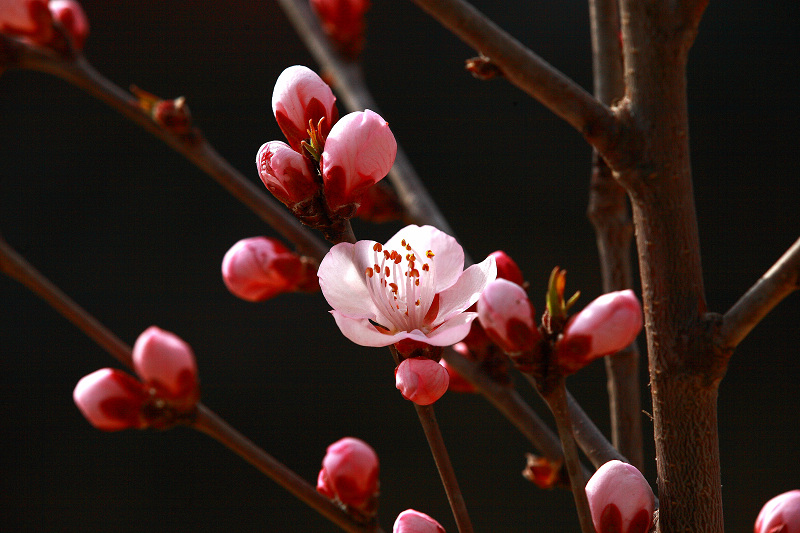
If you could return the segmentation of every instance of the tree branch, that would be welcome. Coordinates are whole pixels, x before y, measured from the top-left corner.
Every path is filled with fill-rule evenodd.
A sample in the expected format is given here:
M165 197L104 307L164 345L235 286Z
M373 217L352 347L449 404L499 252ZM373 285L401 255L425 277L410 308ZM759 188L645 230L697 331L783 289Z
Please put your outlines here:
M105 103L164 142L216 181L286 239L295 244L300 252L320 261L328 251L328 245L302 224L279 203L246 178L219 154L199 132L189 140L162 127L141 108L136 98L100 74L82 56L73 61L60 58L44 50L22 45L0 35L0 39L11 41L8 46L14 46L16 51L13 66L39 71L54 75L82 89Z
M762 319L779 303L794 291L800 289L800 239L798 239L764 275L724 314L721 328L718 339L718 344L725 349L731 350L737 346Z
M615 148L618 129L618 123L612 111L593 97L577 84L545 61L497 26L471 5L462 0L413 0L418 5L475 50L487 57L503 72L505 78L541 103L572 126L595 148L603 155Z
M633 232L625 190L617 183L609 166L595 151L593 157L588 216L594 227L605 293L632 288L633 282L630 251ZM612 439L614 446L640 470L644 468L641 419L641 403L639 385L639 352L637 344L633 343L629 348L605 358L609 399ZM624 84L618 0L589 0L595 97L604 104L610 105L624 96Z

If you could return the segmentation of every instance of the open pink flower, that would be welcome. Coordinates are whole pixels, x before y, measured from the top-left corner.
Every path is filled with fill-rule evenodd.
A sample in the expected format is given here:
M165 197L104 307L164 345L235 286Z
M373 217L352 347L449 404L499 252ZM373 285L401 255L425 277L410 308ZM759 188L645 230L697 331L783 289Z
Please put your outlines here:
M769 500L762 508L758 516L754 526L754 533L800 533L800 490L793 490L781 494Z
M365 346L387 346L406 339L433 346L449 346L461 340L469 333L471 323L478 314L464 311L478 299L485 286L496 277L496 266L492 257L463 271L465 253L455 239L433 227L411 225L402 229L384 245L373 241L337 244L329 251L318 269L321 289L327 301L334 308L331 312L343 334L357 344Z

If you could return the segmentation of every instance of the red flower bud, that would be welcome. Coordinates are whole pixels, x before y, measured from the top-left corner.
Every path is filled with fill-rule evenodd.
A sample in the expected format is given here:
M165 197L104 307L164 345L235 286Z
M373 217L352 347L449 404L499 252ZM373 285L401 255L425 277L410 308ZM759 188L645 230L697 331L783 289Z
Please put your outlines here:
M309 138L307 131L309 127L309 121L316 128L323 119L319 132L324 138L338 119L338 111L335 105L336 99L328 85L315 73L304 66L297 65L286 68L276 81L272 98L272 109L280 128L295 151L301 152L301 142Z
M781 494L769 500L762 508L756 520L754 528L754 533L800 533L800 490L793 490Z
M321 160L321 170L323 178L326 201L331 211L343 213L344 218L352 216L357 208L361 198L367 189L386 176L394 163L398 145L387 123L374 111L366 110L362 112L355 112L342 117L331 130L325 142L325 148Z
M175 406L182 410L192 407L199 397L197 367L194 354L190 346L184 341L172 333L162 330L155 326L151 326L140 335L134 345L132 353L134 369L147 386L155 388L159 397L166 398Z
M314 197L319 189L320 185L309 167L307 159L284 143L279 141L273 141L263 144L257 154L256 160L257 170L262 181L269 191L280 201L291 209L299 203Z
M497 279L505 279L522 286L524 285L525 281L521 271L515 261L508 256L504 251L496 251L489 255L495 258L495 262L497 267Z
M528 453L526 456L527 463L525 468L522 473L523 477L534 483L540 488L545 489L549 489L553 488L558 480L563 461L554 461L544 457Z
M395 370L396 387L405 398L419 405L429 405L438 400L447 391L449 380L448 371L435 361L421 357L404 359Z
M614 353L630 345L635 339L642 327L642 310L638 299L630 289L605 294L597 298L569 320L564 331L563 338L559 341L557 350L558 363L566 373L573 373L597 358Z
M650 530L655 503L655 498L651 488L639 470L629 464L613 460L601 466L590 479L585 488L595 529L599 533L646 533Z
M357 56L361 51L363 46L364 20L364 15L370 6L369 0L311 0L310 4L321 21L323 29L329 37L336 45L341 52L351 57Z
M374 450L364 441L350 437L346 437L330 445L322 463L322 468L318 476L317 491L328 497L360 511L370 513L376 510L375 500L379 487L378 475L379 471L378 457Z
M84 12L79 3L74 0L51 0L48 6L53 18L58 21L62 25L72 41L73 48L79 52L83 50L84 44L89 32L89 22Z
M426 514L410 509L399 514L395 522L393 528L393 533L445 533L445 529L435 520Z
M231 293L245 300L255 302L267 300L283 293L299 290L311 291L318 289L318 280L314 268L276 239L264 237L254 237L240 240L225 254L222 264L223 281Z
M43 45L51 41L53 37L52 16L45 0L3 0L0 4L0 33L23 37L34 43Z
M114 431L131 428L144 428L147 424L141 413L141 409L147 397L143 385L131 376L119 370L109 368L105 368L94 372L82 378L75 387L73 394L74 402L87 420L98 429L106 431Z
M519 284L504 279L497 279L489 284L483 292L478 302L477 308L479 320L489 338L507 353L511 355L523 353L531 350L541 337L536 325L535 311L526 293Z

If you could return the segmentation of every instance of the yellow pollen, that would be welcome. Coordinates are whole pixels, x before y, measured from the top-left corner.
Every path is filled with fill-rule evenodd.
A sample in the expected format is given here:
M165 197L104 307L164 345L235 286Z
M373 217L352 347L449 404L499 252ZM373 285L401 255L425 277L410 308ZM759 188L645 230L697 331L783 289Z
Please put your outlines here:
M429 249L426 253L426 257L430 259L432 259L433 258L435 254L430 250Z

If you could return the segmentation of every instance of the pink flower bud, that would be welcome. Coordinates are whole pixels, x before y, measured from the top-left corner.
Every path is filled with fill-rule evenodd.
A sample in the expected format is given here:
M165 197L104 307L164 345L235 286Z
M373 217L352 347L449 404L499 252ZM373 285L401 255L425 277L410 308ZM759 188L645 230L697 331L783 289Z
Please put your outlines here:
M314 176L305 157L281 141L272 141L262 145L257 154L256 163L260 178L269 191L280 201L290 208L303 201L313 197L319 189L320 185Z
M0 33L24 37L37 44L45 44L53 38L52 16L45 0L3 0L0 4Z
M590 479L585 488L595 529L599 533L646 533L650 530L655 503L655 498L651 488L641 473L634 466L613 459L601 466Z
M435 520L426 514L410 509L399 514L395 522L393 528L393 533L445 533L445 529Z
M754 533L800 533L800 490L793 490L781 494L769 500L762 508L756 520L754 528Z
M84 44L89 32L89 22L84 12L79 3L74 0L50 0L48 7L54 19L58 21L62 25L72 41L73 48L79 52L83 50Z
M155 388L159 395L172 401L177 407L188 408L194 405L198 398L198 373L194 354L190 346L184 341L172 333L162 330L155 326L151 326L140 335L134 345L132 353L134 369L147 386Z
M240 240L225 254L222 264L223 281L231 293L245 300L255 302L267 300L283 293L298 290L314 290L318 288L318 280L315 270L276 239L264 237L254 237Z
M525 281L521 271L515 261L508 256L504 251L496 251L489 255L495 258L495 262L497 267L497 279L506 279L521 286L524 285Z
M321 170L323 178L326 201L332 212L346 212L345 217L352 216L366 190L387 175L394 162L397 150L397 144L387 122L372 110L347 114L332 128L325 143L325 148L321 160Z
M327 449L318 478L317 491L350 507L363 511L374 511L376 507L375 497L377 496L379 485L378 477L379 471L378 457L374 450L364 441L350 437L346 437L330 445Z
M323 29L326 33L337 46L341 52L351 57L357 56L363 47L364 15L370 6L369 0L310 0L311 6L321 21Z
M449 380L448 371L435 361L426 358L418 357L403 360L395 371L396 387L405 398L419 405L429 405L438 400L447 391Z
M320 132L324 138L338 119L338 111L335 105L336 100L330 88L316 73L304 66L297 65L288 68L283 71L276 81L272 97L272 109L280 128L295 151L301 152L301 142L308 138L309 120L315 128L319 125L321 119L325 119L322 123Z
M517 354L530 351L541 337L536 325L535 311L525 291L520 285L505 279L497 279L489 284L480 296L477 307L479 321L489 337L508 354Z
M597 298L581 311L570 319L565 328L563 338L559 341L558 352L558 363L566 373L573 373L597 358L614 353L630 345L635 339L642 327L642 310L638 299L630 289L605 294Z
M145 420L141 415L141 408L146 398L146 394L142 384L129 375L116 369L106 368L94 372L82 378L75 387L73 394L74 402L87 420L98 429L106 431L113 431L131 428L142 428L146 426Z

